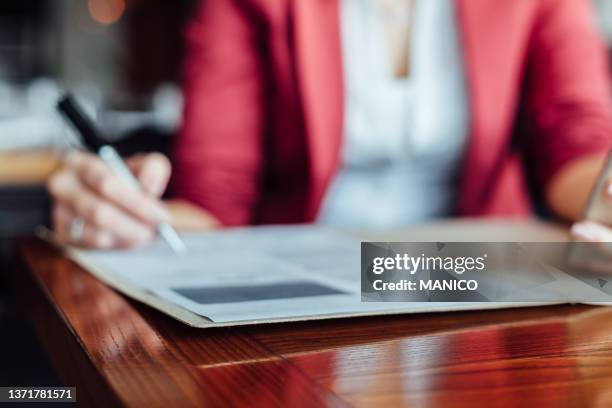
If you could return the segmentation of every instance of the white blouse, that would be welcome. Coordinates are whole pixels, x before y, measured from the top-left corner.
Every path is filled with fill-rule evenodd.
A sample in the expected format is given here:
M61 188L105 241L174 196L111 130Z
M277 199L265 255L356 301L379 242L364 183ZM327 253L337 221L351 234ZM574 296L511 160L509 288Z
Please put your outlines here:
M415 0L409 76L401 79L395 78L385 37L383 18L372 0L341 0L341 31L343 47L345 91L344 138L341 154L341 167L325 196L319 215L319 223L341 227L382 229L399 227L427 219L448 215L453 209L458 174L465 148L468 125L468 102L453 0Z

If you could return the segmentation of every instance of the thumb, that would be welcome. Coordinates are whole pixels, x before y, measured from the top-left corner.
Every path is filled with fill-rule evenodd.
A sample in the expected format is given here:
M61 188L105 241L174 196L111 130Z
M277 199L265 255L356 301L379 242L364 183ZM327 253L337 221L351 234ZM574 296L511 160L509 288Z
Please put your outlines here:
M573 225L571 229L571 233L576 237L580 239L585 241L598 242L612 242L612 229L598 223L590 221L583 221Z
M128 165L139 181L146 192L156 197L160 197L166 189L171 173L171 164L167 157L159 153L149 153L135 156L128 160Z

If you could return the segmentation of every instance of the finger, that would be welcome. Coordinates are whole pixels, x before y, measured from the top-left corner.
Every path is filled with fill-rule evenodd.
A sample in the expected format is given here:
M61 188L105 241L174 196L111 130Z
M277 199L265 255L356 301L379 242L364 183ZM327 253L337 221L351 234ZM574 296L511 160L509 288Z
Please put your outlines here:
M83 235L81 239L74 241L70 233L71 226L78 216L69 207L60 204L55 206L53 210L53 216L54 230L58 239L62 242L74 245L86 247L90 248L109 249L117 245L119 243L112 234L106 231L86 223L83 230Z
M571 229L572 234L576 237L583 240L593 242L612 242L612 229L591 221L582 221L582 222L574 224Z
M604 190L606 198L608 199L608 201L612 203L612 179L609 179L607 182Z
M128 160L128 166L136 176L145 191L156 197L160 197L166 189L171 173L171 164L167 157L159 153L150 153L148 154L138 155Z
M52 211L52 227L57 239L64 243L70 243L69 231L69 227L72 220L76 217L75 213L63 204L54 204Z
M102 199L83 186L74 173L66 171L55 176L50 189L56 200L69 207L74 212L98 228L109 232L123 241L134 242L143 242L151 240L154 235L154 227L150 224L144 223L126 213L111 203Z
M170 216L164 206L157 199L142 191L135 189L110 170L102 160L95 156L77 152L67 158L68 165L79 177L88 188L124 210L145 222L154 225L160 222L169 221Z

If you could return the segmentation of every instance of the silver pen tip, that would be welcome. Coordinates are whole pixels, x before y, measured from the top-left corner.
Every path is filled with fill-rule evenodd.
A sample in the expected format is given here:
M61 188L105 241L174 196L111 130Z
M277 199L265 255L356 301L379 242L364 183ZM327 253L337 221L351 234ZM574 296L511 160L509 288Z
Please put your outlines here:
M163 223L158 226L158 232L161 237L165 240L170 247L175 253L180 254L187 252L187 247L178 234L169 224Z

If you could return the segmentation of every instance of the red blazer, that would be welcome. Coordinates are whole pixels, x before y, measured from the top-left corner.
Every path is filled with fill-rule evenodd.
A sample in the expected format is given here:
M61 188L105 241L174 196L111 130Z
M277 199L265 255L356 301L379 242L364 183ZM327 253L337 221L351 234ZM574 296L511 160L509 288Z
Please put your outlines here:
M313 221L325 191L337 169L343 124L343 76L339 27L339 0L205 0L188 32L188 50L186 62L184 122L175 151L175 174L173 185L176 195L203 206L227 225ZM469 142L455 211L460 215L530 215L531 209L526 173L542 191L558 170L571 160L591 153L607 151L612 145L612 125L608 68L604 48L595 26L591 0L456 0L460 39L467 78L471 120ZM526 125L516 132L519 111Z

